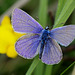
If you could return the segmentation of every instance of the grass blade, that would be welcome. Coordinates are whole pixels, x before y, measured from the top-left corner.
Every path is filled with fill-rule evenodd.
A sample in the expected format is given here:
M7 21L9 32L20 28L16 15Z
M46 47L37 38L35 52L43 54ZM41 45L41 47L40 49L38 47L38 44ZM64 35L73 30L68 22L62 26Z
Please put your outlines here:
M51 74L52 72L52 67L54 66L50 65L48 65L46 66L45 75L53 75Z
M40 0L39 13L39 21L40 23L43 27L44 29L46 27L47 17L47 10L48 4L48 0Z
M47 10L48 4L48 0L40 0L39 13L39 22L42 26L44 29L46 27L47 19ZM42 75L43 75L44 68L44 64L41 62L40 61L36 68L35 75L39 75L37 74Z
M60 75L62 75L71 67L75 64L75 60L68 68L63 71Z
M40 1L39 14L39 23L42 24L43 28L45 28L47 20L47 7L48 3L47 5L48 1L49 0L43 0L45 1L41 0ZM39 60L35 58L33 62L27 72L26 75L31 75L31 74L37 65L39 61ZM43 70L39 72L41 72L42 75ZM41 66L42 69L45 67ZM35 72L35 75L36 75L37 72ZM37 70L41 70L39 69L37 68ZM41 63L42 65L44 64L42 63ZM39 66L39 65L38 64L38 66Z
M75 7L75 1L73 0L67 0L59 16L55 23L54 27L52 28L56 28L62 26L64 25L60 23L65 23L73 11ZM60 26L60 24L61 24L61 25Z
M39 59L37 58L35 58L30 67L25 75L31 75L38 63L39 63Z
M55 23L58 18L66 2L66 0L59 0L58 2L57 13L56 11Z
M43 75L44 69L44 65L41 61L41 59L37 66L35 70L34 75Z

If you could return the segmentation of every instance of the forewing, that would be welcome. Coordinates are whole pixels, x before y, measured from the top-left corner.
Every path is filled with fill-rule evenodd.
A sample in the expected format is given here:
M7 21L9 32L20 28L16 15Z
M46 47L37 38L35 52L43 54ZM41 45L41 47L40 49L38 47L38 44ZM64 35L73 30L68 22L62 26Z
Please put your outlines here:
M57 28L56 28L50 31L51 35L50 33L50 37L51 37L57 41L59 43L64 46L67 46L74 40L75 36L75 25L67 25L69 26L65 26Z
M25 58L30 59L34 57L38 54L37 48L39 44L40 41L37 39L39 39L39 35L32 34L28 34L23 36L16 42L15 47L16 50L19 55Z
M44 48L42 56L41 60L42 58L42 62L44 62L46 64L57 64L61 61L62 57L62 52L60 47L56 41L52 39L49 39L45 45Z
M15 31L25 33L40 33L42 30L43 29L40 24L29 15L25 12L20 9L16 8L15 8L12 15L12 24Z

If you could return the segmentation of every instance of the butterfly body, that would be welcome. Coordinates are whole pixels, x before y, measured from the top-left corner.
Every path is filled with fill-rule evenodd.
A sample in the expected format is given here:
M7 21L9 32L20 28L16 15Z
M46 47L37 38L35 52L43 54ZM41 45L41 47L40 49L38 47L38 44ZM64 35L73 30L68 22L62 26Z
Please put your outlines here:
M61 60L63 56L62 51L59 45L60 44L64 46L68 46L75 38L75 25L69 25L61 27L56 28L49 31L49 27L46 27L44 30L43 28L39 23L28 14L25 12L17 8L15 9L14 9L12 17L12 23L14 30L14 31L24 33L25 33L27 34L18 39L15 45L15 48L18 54L23 57L28 59L32 59L33 58L38 54L39 54L39 58L41 59L43 63L51 65L49 64L58 64Z
M50 38L49 34L50 34L49 28L46 27L43 31L42 29L42 33L40 38L41 40L41 44L40 48L39 57L41 59L44 47L44 45L48 42L46 41ZM47 28L47 29L46 30L46 28Z

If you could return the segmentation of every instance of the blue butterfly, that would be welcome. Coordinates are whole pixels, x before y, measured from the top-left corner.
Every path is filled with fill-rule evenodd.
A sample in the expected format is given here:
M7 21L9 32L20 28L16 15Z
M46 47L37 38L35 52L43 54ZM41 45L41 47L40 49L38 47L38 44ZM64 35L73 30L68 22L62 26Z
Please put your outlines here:
M12 24L15 31L18 32L27 33L27 34L18 39L15 45L15 48L18 54L23 57L28 59L32 59L33 58L38 54L39 54L39 57L42 61L43 62L46 64L56 64L60 62L62 58L62 55L63 57L62 51L59 45L58 44L58 43L64 46L67 46L74 40L75 36L75 25L70 25L57 28L50 30L49 29L48 25L44 30L42 27L39 23L30 16L25 12L17 8L15 9L14 9L12 17Z

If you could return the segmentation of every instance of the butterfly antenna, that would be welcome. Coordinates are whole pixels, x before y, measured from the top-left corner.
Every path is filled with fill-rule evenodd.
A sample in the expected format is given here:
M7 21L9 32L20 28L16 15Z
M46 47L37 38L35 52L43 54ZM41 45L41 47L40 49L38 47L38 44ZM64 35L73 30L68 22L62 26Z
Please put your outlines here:
M36 20L39 20L38 16L36 16Z
M64 24L66 23L61 23L58 25Z

